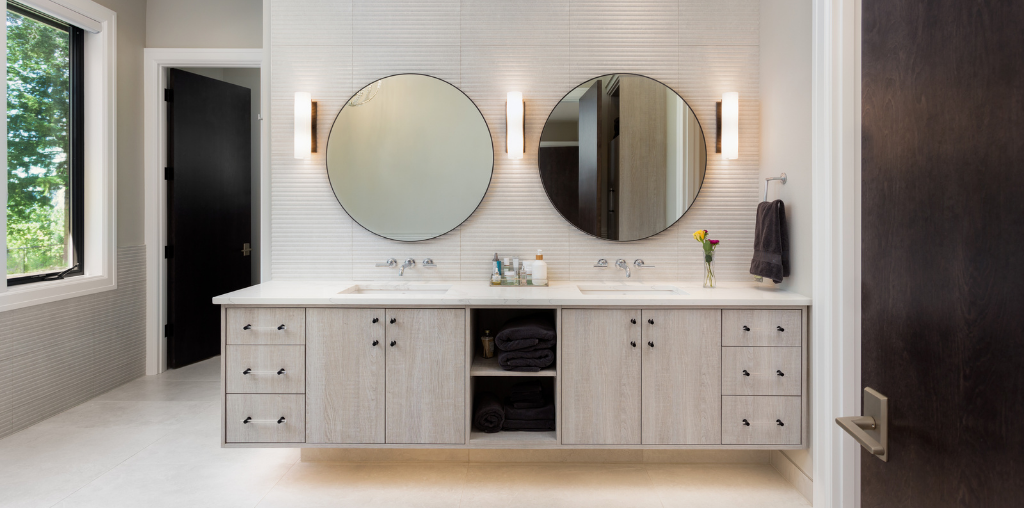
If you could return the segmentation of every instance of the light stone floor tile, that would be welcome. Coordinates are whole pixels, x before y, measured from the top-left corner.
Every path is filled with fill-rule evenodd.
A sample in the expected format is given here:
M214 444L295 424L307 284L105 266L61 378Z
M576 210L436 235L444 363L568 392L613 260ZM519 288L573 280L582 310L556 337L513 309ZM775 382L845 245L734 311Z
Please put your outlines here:
M724 507L793 508L810 506L804 498L768 464L654 464L646 462L679 458L626 450L554 450L551 463L513 463L531 458L528 453L501 450L473 452L451 450L464 461L419 463L411 461L437 455L418 450L382 454L366 449L349 454L323 453L323 460L349 456L350 462L301 462L299 449L269 448L224 449L220 447L219 357L192 366L132 382L34 426L0 440L0 507L276 507L476 507L481 506L606 507ZM210 384L217 386L210 401ZM688 460L708 462L695 455Z

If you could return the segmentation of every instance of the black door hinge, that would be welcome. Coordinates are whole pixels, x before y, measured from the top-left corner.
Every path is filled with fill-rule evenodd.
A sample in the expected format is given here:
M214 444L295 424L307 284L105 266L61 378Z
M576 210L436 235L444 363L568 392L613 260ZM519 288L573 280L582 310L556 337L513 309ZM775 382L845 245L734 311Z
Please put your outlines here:
M165 167L165 180L173 180L174 178L174 168L172 167Z
M171 89L165 89L164 99L168 102L173 102L173 90Z
M165 337L169 337L173 336L173 324L167 323L169 324L165 324L164 329L164 335Z
M165 246L165 259L169 259L173 258L174 252L173 246L167 245L169 246Z

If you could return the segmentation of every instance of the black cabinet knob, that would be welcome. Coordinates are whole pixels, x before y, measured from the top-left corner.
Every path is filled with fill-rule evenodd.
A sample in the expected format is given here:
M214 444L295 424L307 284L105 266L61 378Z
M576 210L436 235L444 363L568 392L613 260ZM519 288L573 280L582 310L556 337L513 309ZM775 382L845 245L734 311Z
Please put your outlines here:
M778 426L784 426L785 424L779 419L777 419L776 422Z
M748 420L747 419L743 419L742 422L743 425L746 426L750 426L750 424Z
M243 327L243 330L250 330L252 327L252 325L250 324L248 324Z
M742 328L743 331L750 331L750 328L748 326L744 325Z
M391 318L389 322L391 323L389 324L394 324L398 321L397 320L396 318Z
M372 342L372 346L377 346L379 343L379 341L375 340Z
M253 417L249 416L242 421L243 424L247 424L251 422Z
M785 332L785 329L782 327L781 326L777 326L777 331L781 332Z
M398 343L395 341L391 341L390 344L391 347L393 347Z
M781 377L785 375L781 370L776 370L777 376L779 376Z
M251 368L246 368L242 373L243 375L247 375L251 373L252 372Z
M277 420L277 424L281 424L286 422L286 418L283 416Z
M631 319L630 322L635 325L636 324L636 320L635 319Z
M281 369L275 373L278 375L284 375L286 374L286 370L285 368L281 368Z
M750 376L750 373L746 370L742 370L742 375L745 376Z
M634 341L632 341L630 342L631 346L635 348L636 346L636 342Z
M379 319L375 317L372 319L372 323L375 324L379 322Z
M284 324L282 324L277 327L277 330L281 331L286 330L286 325Z
M648 323L651 325L655 324L654 323L654 320L652 319L648 319Z
M654 346L654 345L653 341L649 341L648 343L649 347L653 348Z

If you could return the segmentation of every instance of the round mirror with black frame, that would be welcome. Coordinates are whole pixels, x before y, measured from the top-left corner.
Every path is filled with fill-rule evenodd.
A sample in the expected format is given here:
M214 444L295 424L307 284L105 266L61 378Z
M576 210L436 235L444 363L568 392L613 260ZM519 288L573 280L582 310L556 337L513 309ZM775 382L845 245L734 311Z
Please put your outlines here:
M538 159L541 179L549 200L563 217L581 231L600 238L618 241L640 240L662 232L680 219L697 197L706 173L707 148L702 128L688 104L671 88L651 78L633 74L608 74L589 80L566 94L549 115L541 135Z
M479 109L461 90L441 79L419 74L398 74L375 81L353 95L338 114L328 138L326 155L329 180L339 202L352 219L365 229L385 238L403 241L419 241L438 237L458 227L476 210L488 189L493 171L493 146L489 129Z

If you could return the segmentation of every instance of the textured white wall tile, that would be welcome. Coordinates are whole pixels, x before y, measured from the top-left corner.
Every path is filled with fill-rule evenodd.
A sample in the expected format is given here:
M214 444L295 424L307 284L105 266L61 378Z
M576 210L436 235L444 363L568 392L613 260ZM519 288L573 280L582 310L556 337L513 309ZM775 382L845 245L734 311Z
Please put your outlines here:
M315 46L346 46L352 44L352 18L353 10L351 1L339 0L324 1L318 0L275 0L271 5L271 46L277 48L290 45Z
M430 45L460 45L460 0L355 0L353 4L353 29L355 45L411 46Z
M351 7L351 44L346 44L341 26L335 43L324 45L324 36L291 28L318 0L273 0L273 9L293 8L288 21L273 30L272 125L273 275L275 279L356 278L360 280L397 279L397 270L373 267L382 260L432 257L440 266L430 271L419 266L408 271L405 280L456 279L487 280L494 252L530 258L537 248L544 249L553 279L615 280L625 277L621 270L592 268L597 258L642 260L657 267L637 273L631 280L681 278L698 282L702 277L701 248L689 235L697 228L706 229L723 242L716 262L720 280L750 280L747 272L752 251L754 212L759 196L758 169L760 154L758 3L751 0L613 1L490 0L467 2L354 2ZM406 243L383 239L364 230L345 214L329 187L322 152L309 161L291 160L292 94L305 86L320 103L320 144L325 147L331 123L352 92L381 77L406 72L434 75L460 87L481 109L494 139L495 163L491 184L478 210L454 232L426 242ZM706 180L697 201L686 215L667 231L644 241L621 243L596 239L579 232L559 215L544 194L537 168L537 143L547 115L564 94L578 84L603 73L643 73L678 90L698 116L711 149ZM740 92L740 160L726 161L714 153L715 103L726 90ZM505 156L504 102L507 91L523 91L526 102L526 157L513 162ZM327 16L342 14L347 4L331 5Z
M463 2L461 9L461 45L465 48L489 45L514 47L519 46L538 46L550 48L569 45L569 0L475 0Z
M744 45L759 46L760 0L714 0L697 2L681 1L679 5L679 44L704 46L713 45Z

